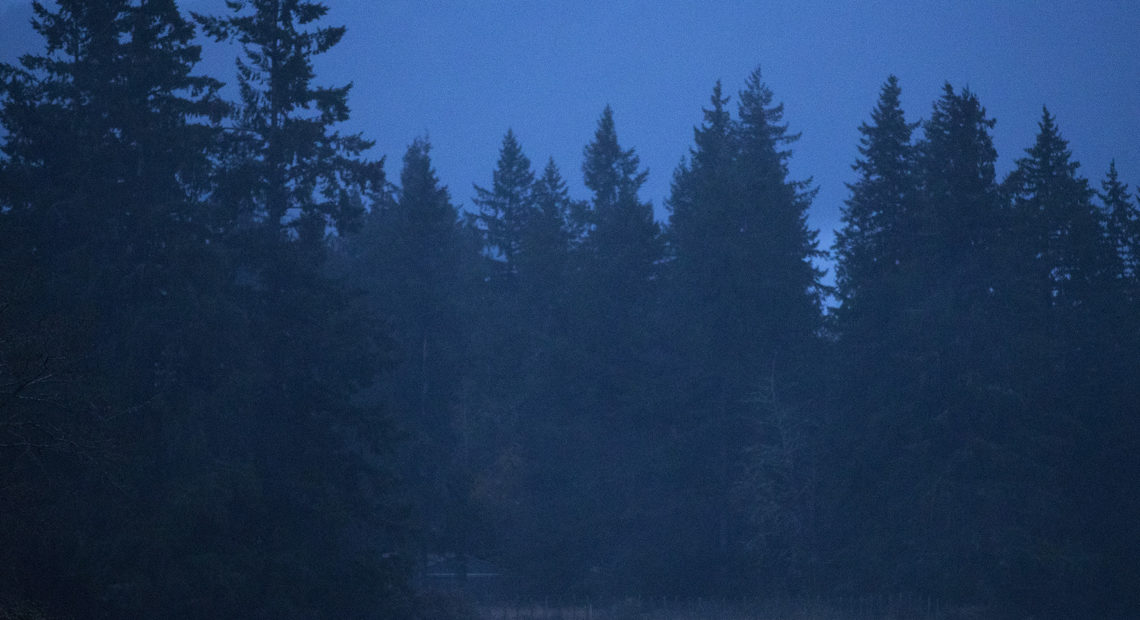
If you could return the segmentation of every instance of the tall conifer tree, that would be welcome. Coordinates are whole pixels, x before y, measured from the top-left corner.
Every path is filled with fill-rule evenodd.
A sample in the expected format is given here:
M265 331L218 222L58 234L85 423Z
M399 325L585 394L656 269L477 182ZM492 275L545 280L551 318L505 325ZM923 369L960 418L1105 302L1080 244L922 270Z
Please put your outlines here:
M470 512L468 451L474 415L468 417L466 378L474 374L467 366L470 334L468 317L476 315L475 303L468 301L476 291L470 286L480 241L460 225L458 209L452 204L449 190L440 181L431 161L431 143L420 137L411 143L404 154L399 186L390 200L377 201L360 234L349 239L355 283L367 292L374 312L390 324L400 365L381 380L373 396L395 408L398 424L408 438L400 448L399 474L408 482L415 517L421 525L420 551L436 553L468 551L474 520Z
M534 208L523 229L520 242L522 259L520 269L537 286L549 285L554 289L565 276L566 263L575 235L571 228L571 214L575 207L558 167L551 157L543 170L543 174L534 183L532 193Z
M510 278L517 274L517 264L522 248L522 234L533 209L532 187L534 183L534 176L529 159L523 153L520 145L512 130L503 137L497 168L493 171L491 190L475 185L476 197L473 202L481 208L477 219L484 232L489 249L496 253L503 264L502 271Z
M18 66L0 65L0 123L5 131L0 170L0 306L4 307L0 340L0 381L4 413L0 453L0 519L6 523L0 563L20 568L0 574L0 597L40 599L52 615L137 615L162 596L163 586L125 597L108 597L112 584L144 577L137 556L156 557L168 541L154 537L164 507L138 501L139 495L157 491L148 472L161 463L178 426L165 417L172 408L184 415L191 406L164 407L165 400L178 401L191 354L181 354L202 336L184 317L212 285L204 271L187 267L210 264L204 241L209 234L198 201L218 129L210 124L225 111L217 95L220 82L192 73L200 54L192 28L170 0L64 0L52 4L33 2L33 26L46 44L42 53L25 55ZM128 547L141 551L129 560L115 550Z
M770 530L754 537L746 527L747 513L778 500L747 491L743 511L725 510L724 506L741 506L734 492L745 473L745 448L771 438L753 436L755 426L747 421L755 411L754 396L761 382L774 381L792 402L810 382L805 372L819 320L820 274L811 262L820 256L813 231L806 226L806 211L814 194L807 183L788 179L789 145L797 139L782 122L783 113L757 71L749 76L738 106L738 121L730 118L719 83L714 89L702 126L696 129L689 159L675 174L671 198L672 288L669 303L690 369L681 398L689 429L681 462L707 461L706 472L688 471L686 482L712 494L689 508L698 510L691 521L718 523L717 529L706 533L702 545L717 551L705 557L722 571L721 581L744 569L743 556L734 550L744 538L784 537ZM705 506L720 506L714 513L698 513ZM709 486L709 476L722 482Z
M1068 144L1060 135L1053 116L1044 109L1035 143L1017 163L1017 168L1006 182L1013 201L1012 205L1020 234L1019 242L1027 245L1024 249L1038 299L1049 307L1059 308L1091 303L1101 285L1108 284L1109 257L1098 211L1091 201L1094 194L1087 181L1078 175L1079 164L1072 160Z
M359 201L353 199L354 190L366 193L383 184L382 162L363 161L361 154L373 144L357 134L341 135L334 127L349 117L347 98L351 86L323 87L314 85L313 57L328 51L343 38L345 27L309 27L327 14L327 5L307 0L227 0L226 5L234 14L228 17L194 15L208 34L218 40L241 43L244 57L237 60L240 105L231 137L235 149L219 200L239 206L241 219L266 223L273 234L302 239L313 249L321 245L329 229L353 229L363 213Z
M1130 298L1137 294L1136 283L1140 277L1140 215L1133 197L1129 193L1127 185L1120 180L1114 160L1101 184L1102 190L1099 195L1106 224L1106 233L1117 264L1117 277L1124 281L1130 290Z
M642 290L653 269L653 263L660 258L661 250L658 226L654 220L651 204L641 201L638 193L648 176L648 171L640 170L640 160L633 149L622 149L618 142L612 109L607 105L599 121L593 140L585 148L583 168L585 185L593 194L587 223L589 231L586 244L595 259L599 261L600 277L615 278L633 286L632 292Z
M897 78L892 75L882 87L878 103L871 115L871 122L860 125L859 158L852 167L859 179L848 187L851 194L842 212L843 228L837 232L835 241L836 275L841 314L847 323L858 315L873 316L888 311L891 288L898 283L891 280L903 267L910 241L907 218L913 215L917 186L915 175L915 153L910 134L917 124L908 123L900 106L900 89Z
M758 226L745 225L743 233L752 239L761 254L761 271L757 275L767 288L762 303L773 318L772 331L765 336L771 346L795 347L808 340L819 326L819 306L824 290L820 281L822 274L812 262L826 253L818 248L817 232L808 227L807 212L816 193L809 179L801 181L789 179L788 162L792 154L789 148L801 135L788 133L788 126L783 123L783 104L773 104L773 95L756 69L749 77L740 95L736 133L740 151L737 164L745 208L752 210L763 224Z

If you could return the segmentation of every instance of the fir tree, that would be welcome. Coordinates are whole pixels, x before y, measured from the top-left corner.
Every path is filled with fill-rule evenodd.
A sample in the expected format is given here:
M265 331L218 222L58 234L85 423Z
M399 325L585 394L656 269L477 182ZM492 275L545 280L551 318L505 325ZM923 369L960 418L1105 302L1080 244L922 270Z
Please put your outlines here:
M879 101L871 116L871 124L863 123L859 129L861 136L859 148L860 157L852 167L859 179L848 187L851 193L842 213L843 228L836 233L835 254L837 265L836 277L842 314L848 322L864 306L863 314L870 315L887 311L883 306L892 285L890 278L898 273L909 249L907 218L912 215L916 196L915 157L911 134L917 124L908 123L900 107L900 90L896 76L890 76L881 89Z
M1102 191L1099 195L1106 224L1106 233L1117 262L1116 276L1134 287L1140 275L1140 216L1133 198L1129 195L1128 186L1120 181L1114 160L1101 184ZM1133 295L1137 289L1132 288Z
M217 96L219 81L191 74L201 49L193 43L194 31L170 1L154 0L137 5L124 1L101 0L97 2L61 2L54 13L36 2L34 27L46 40L45 56L25 55L22 68L2 65L4 105L1 120L8 133L3 167L5 215L12 225L26 226L24 240L48 256L83 247L89 253L81 260L104 264L112 271L125 272L120 262L157 261L176 233L202 239L204 219L190 202L194 192L202 192L216 129L200 121L219 118L225 108ZM152 285L135 283L126 288L152 290Z
M421 552L469 552L474 519L469 499L470 470L464 448L471 441L465 378L474 374L467 368L471 330L468 323L480 308L473 300L479 241L460 225L458 209L452 204L449 190L441 183L431 161L431 144L423 138L412 141L404 155L399 185L392 198L371 211L360 234L350 239L354 282L368 293L372 310L390 324L399 364L391 374L382 378L370 397L391 405L398 414L397 423L408 438L399 449L399 473L408 483L414 516L422 526L418 543Z
M330 230L352 230L363 213L355 192L366 194L383 185L382 162L368 162L359 156L373 144L359 134L341 135L334 127L349 118L348 97L351 86L323 87L314 85L313 57L328 51L343 38L345 27L309 27L328 13L325 4L304 0L227 0L226 5L234 14L229 17L194 15L209 35L218 40L240 42L245 57L237 60L240 107L230 134L234 149L218 201L239 207L238 220L266 222L271 233L288 238L300 238L312 248L319 247Z
M713 488L712 501L691 507L683 522L713 522L719 526L703 535L704 547L717 550L711 557L723 582L744 569L744 555L735 550L739 541L773 537L788 541L783 532L765 531L753 536L747 515L761 504L772 506L776 498L762 498L747 491L742 512L724 508L741 505L733 488L745 473L744 450L756 440L753 426L744 422L754 415L749 401L762 377L769 377L794 402L810 382L805 372L819 322L820 275L811 262L822 254L816 248L815 233L806 226L806 210L813 194L807 183L790 180L787 167L791 154L787 147L797 139L782 122L782 110L756 70L749 78L738 105L738 121L731 120L719 84L715 85L703 125L695 130L689 158L675 173L671 199L672 279L668 305L682 358L690 361L679 397L687 431L686 442L675 447L680 462L699 462L703 453L721 482ZM685 483L709 487L696 470L685 475ZM767 565L777 574L776 562L766 547ZM719 506L716 511L700 512L707 506Z
M671 246L684 268L686 263L697 261L707 254L709 238L724 236L722 231L708 230L718 223L729 230L734 223L728 213L721 213L728 208L729 197L733 195L737 180L733 176L733 165L737 155L729 112L725 107L729 99L723 96L719 80L714 87L711 102L713 108L703 110L704 126L694 129L694 146L690 150L690 161L684 163L675 171L668 205L671 212L669 232ZM695 281L704 278L698 273L693 273ZM703 271L695 265L690 270Z
M564 307L570 256L575 235L571 227L573 211L582 207L570 198L567 187L552 157L533 186L533 208L520 235L520 247L519 274L531 315L546 325L541 331L548 334L552 328L552 320L566 311Z
M988 260L1001 226L994 221L1000 217L1000 198L995 179L995 164L997 156L990 133L996 122L989 118L974 93L964 89L959 95L946 83L941 97L935 102L930 119L923 124L923 138L918 147L918 163L921 183L913 243L922 260L935 261L928 266L937 269L953 269L964 278L978 278L959 292L973 294L986 288L985 267L979 261ZM968 272L961 272L961 265L970 265Z
M1024 250L1030 263L1038 298L1051 307L1071 306L1091 302L1100 284L1104 284L1109 269L1107 251L1101 229L1100 214L1091 201L1094 193L1085 179L1077 175L1079 164L1072 160L1067 142L1061 137L1053 116L1044 109L1035 143L1017 163L1017 167L1005 184L1014 199L1012 206L1021 233L1019 241L1028 245Z
M818 248L817 232L807 226L807 211L816 193L809 180L799 181L789 179L788 162L791 156L789 146L799 139L799 134L790 134L783 120L783 104L773 105L773 95L756 69L749 77L744 90L740 92L736 130L739 149L737 167L744 206L762 225L744 224L742 234L749 236L761 254L759 279L767 288L763 303L774 304L767 308L779 330L768 334L768 342L784 346L793 344L784 340L785 335L802 342L819 327L819 306L824 290L820 281L822 274L812 262L826 253Z
M533 187L534 210L526 222L521 242L523 260L536 282L555 281L561 276L564 262L574 236L571 226L571 213L576 206L569 196L567 187L552 157Z
M502 271L509 277L515 276L518 269L517 265L522 248L522 234L533 209L532 187L534 183L534 176L529 159L524 154L513 132L509 130L503 139L497 167L493 172L491 189L485 189L477 185L475 203L480 209L477 219L484 232L489 249L500 257L503 264Z
M585 147L583 168L584 180L593 197L585 226L588 231L586 245L599 263L600 275L625 280L637 290L643 289L653 270L653 264L661 255L659 229L654 219L651 205L640 200L638 193L649 173L639 169L640 163L634 149L622 149L618 142L612 110L608 105L599 120L593 141Z

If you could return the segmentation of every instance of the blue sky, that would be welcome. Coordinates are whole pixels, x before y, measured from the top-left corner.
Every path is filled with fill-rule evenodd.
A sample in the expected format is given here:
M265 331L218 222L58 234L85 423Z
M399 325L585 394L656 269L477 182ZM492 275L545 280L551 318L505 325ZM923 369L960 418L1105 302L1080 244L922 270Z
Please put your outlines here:
M911 121L926 117L944 82L972 88L997 123L994 134L1003 174L1032 142L1043 104L1050 108L1087 176L1096 187L1114 157L1125 181L1140 184L1140 1L1102 0L1086 3L1018 0L933 2L887 0L855 2L634 1L330 0L329 23L349 26L343 43L318 61L318 82L333 86L353 81L351 130L377 141L372 157L387 155L389 177L397 179L401 155L415 136L430 135L436 168L458 204L470 205L473 183L488 185L503 133L512 127L537 169L552 155L578 197L585 197L580 171L582 151L605 104L612 105L622 145L635 148L651 174L643 192L662 218L672 172L691 144L692 133L717 78L733 96L753 69L760 66L792 129L803 134L790 163L794 178L812 177L820 190L809 217L829 248L856 155L857 126L868 118L882 83L891 72L900 77L904 107ZM0 60L9 61L39 41L27 26L30 1L0 0ZM230 81L236 48L210 44L205 71ZM223 12L223 0L182 0L184 10Z

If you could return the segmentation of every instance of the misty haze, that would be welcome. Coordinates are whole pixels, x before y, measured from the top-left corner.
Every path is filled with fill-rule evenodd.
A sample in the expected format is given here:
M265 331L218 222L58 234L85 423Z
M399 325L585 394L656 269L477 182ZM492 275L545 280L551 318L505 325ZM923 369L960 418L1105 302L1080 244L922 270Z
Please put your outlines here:
M137 618L527 620L802 620L1140 618L1140 163L1140 4L990 3L707 3L299 0L0 0L0 619Z

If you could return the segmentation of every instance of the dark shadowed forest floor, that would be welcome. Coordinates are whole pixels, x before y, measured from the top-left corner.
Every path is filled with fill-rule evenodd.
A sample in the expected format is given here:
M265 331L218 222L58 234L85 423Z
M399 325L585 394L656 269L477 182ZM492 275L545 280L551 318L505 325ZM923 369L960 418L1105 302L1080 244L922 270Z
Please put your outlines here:
M629 598L611 603L501 603L476 606L467 617L488 620L956 620L995 618L994 613L978 607L945 607L934 601L903 597L864 597L829 601L798 599L767 601L754 600L736 601L702 599L686 600Z
M666 601L646 602L632 599L608 605L567 605L515 604L480 606L476 617L482 620L793 620L884 620L888 619L949 620L981 619L991 617L985 610L972 608L942 609L934 605L920 605L913 601L889 601L885 599L854 600L836 604L808 601L784 602L748 602L740 603L701 600L693 601Z

